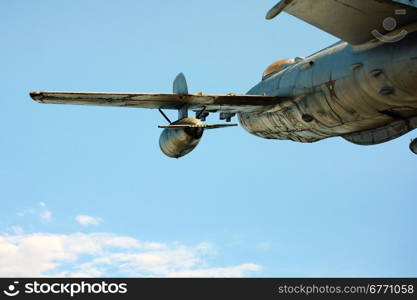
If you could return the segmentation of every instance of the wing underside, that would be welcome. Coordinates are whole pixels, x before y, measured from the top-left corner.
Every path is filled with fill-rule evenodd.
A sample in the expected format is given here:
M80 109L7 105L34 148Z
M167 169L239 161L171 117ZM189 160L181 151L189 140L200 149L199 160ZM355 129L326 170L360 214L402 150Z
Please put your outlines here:
M271 19L284 11L317 27L337 37L354 45L359 45L375 39L375 32L384 35L392 31L392 26L399 28L417 22L417 11L415 2L406 0L282 0L268 12L267 19Z
M84 105L125 107L156 109L174 109L178 110L185 107L192 110L198 110L204 108L209 112L228 112L232 113L247 112L260 112L268 110L288 100L288 98L258 95L242 95L228 94L220 95L198 94L188 94L184 95L174 94L153 94L131 93L102 93L80 92L37 92L30 92L30 96L36 101L42 103Z

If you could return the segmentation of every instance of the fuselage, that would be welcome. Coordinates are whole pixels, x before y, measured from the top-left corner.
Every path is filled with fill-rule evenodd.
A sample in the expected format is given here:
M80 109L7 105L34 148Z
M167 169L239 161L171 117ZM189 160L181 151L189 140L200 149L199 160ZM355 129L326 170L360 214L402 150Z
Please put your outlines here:
M381 143L397 137L417 127L417 33L410 33L401 41L394 43L386 43L373 47L355 47L345 42L341 42L303 59L299 58L292 64L266 78L250 90L247 94L256 95L262 94L287 97L293 99L269 111L261 113L243 113L239 115L239 120L243 128L257 136L270 139L287 139L300 142L312 142L335 136L341 136L354 143L367 145Z

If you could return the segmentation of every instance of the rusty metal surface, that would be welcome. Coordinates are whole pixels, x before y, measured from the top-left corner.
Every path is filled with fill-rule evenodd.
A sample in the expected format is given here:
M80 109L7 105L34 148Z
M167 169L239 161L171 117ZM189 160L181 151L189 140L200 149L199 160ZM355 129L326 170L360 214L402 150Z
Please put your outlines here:
M172 125L190 125L194 127L175 129L169 128L162 131L159 141L159 145L162 152L169 157L174 158L179 158L184 156L194 150L200 141L204 131L203 124L200 120L193 118L184 118L173 123Z
M394 17L399 27L414 23L417 17L416 5L409 1L410 5L403 5L404 1L378 0L282 0L267 13L267 18L271 19L283 11L303 20L337 37L354 45L358 45L369 41L375 38L373 31L381 33L383 35L388 32L384 26L384 20L390 17ZM397 9L406 9L406 14L397 14Z
M30 93L31 98L39 103L62 104L83 105L106 106L127 107L157 109L180 109L186 105L189 109L200 109L205 106L208 111L225 112L240 112L244 111L249 112L258 111L262 111L286 100L286 98L275 97L259 95L254 96L248 95L241 95L227 94L223 95L193 94L182 95L174 94L152 94L130 93L102 93L80 92L49 92L35 91Z
M379 128L367 130L349 134L343 136L346 140L355 144L362 145L373 145L383 143L392 140L401 136L409 132L417 127L417 117L415 117L405 120L398 120Z
M285 102L277 106L275 110L264 113L243 113L239 114L239 120L243 128L257 136L270 139L288 139L300 142L312 142L333 136L349 136L349 134L385 127L392 128L398 128L396 123L390 127L389 124L399 121L405 121L417 115L417 33L412 33L402 41L392 44L387 44L365 51L357 51L350 45L346 43L341 43L316 54L261 82L247 93L252 94L266 93L273 96L285 96L293 100ZM314 60L314 66L306 70L300 66ZM399 135L391 133L385 140L393 138ZM363 141L364 145L369 142Z

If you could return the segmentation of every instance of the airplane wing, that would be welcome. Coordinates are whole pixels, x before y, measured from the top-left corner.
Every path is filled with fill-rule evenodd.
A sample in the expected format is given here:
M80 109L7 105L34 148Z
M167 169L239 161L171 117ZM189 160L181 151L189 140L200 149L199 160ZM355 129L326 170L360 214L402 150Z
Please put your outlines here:
M271 109L277 105L289 100L288 98L280 97L257 95L246 95L224 94L219 95L209 94L154 94L132 93L115 93L81 92L60 92L34 91L30 93L32 99L40 103L63 104L106 106L125 107L159 109L174 109L178 110L185 107L191 110L199 110L203 108L208 112L226 112L230 113L249 112L261 112Z
M282 0L269 11L266 18L271 19L284 11L317 27L353 45L359 45L375 39L377 34L382 36L394 30L413 23L417 22L417 2L408 0Z

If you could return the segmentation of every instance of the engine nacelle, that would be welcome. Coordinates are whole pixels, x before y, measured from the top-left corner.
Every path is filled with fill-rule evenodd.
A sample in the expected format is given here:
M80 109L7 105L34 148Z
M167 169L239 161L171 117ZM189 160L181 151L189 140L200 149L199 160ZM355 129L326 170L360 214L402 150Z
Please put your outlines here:
M175 129L164 129L160 137L159 142L160 148L165 155L172 158L179 158L184 156L194 150L200 141L204 131L203 124L199 119L191 118L184 118L173 123L170 125L185 125L198 126L196 127L185 128ZM201 125L203 127L197 127Z

